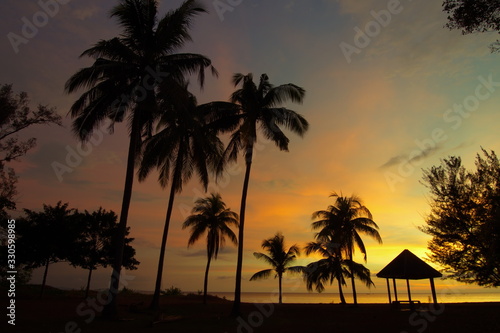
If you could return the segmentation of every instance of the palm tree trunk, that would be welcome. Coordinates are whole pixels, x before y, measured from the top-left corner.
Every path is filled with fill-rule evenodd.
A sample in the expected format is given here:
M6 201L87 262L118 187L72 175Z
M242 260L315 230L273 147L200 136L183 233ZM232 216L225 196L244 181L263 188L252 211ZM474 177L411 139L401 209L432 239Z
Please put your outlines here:
M165 221L163 234L158 265L156 281L155 285L155 289L152 301L149 309L156 310L160 308L160 296L162 277L166 245L168 234L170 221L172 213L175 194L175 183L172 178L172 183Z
M346 304L346 302L343 291L342 286L341 280L338 278L337 277L339 290L340 301L341 299L341 304Z
M42 283L40 294L40 300L43 296L48 272L48 269L50 261L48 258L45 265L45 268Z
M282 275L280 274L278 275L279 283L279 304L282 304Z
M250 145L247 149L245 157L246 163L246 169L242 193L242 196L240 210L240 221L238 237L238 252L236 272L236 279L234 300L231 315L235 317L239 316L241 313L240 307L241 305L241 282L242 272L243 250L244 225L245 219L246 200L247 196L250 174L252 162L253 150L253 145Z
M204 291L203 304L207 304L207 298L208 282L208 278L210 265L212 257L212 256L213 255L209 254L205 273L204 284Z
M119 289L120 276L123 260L123 253L127 224L128 215L131 199L134 176L134 171L136 155L137 150L140 144L140 128L139 115L134 116L130 138L125 181L120 218L115 237L113 246L115 251L112 267L112 271L110 287L108 292L108 296L110 299L109 303L105 305L102 314L103 318L110 319L116 317L117 313L117 297Z
M90 285L92 273L93 271L93 270L92 266L89 270L88 278L87 283L85 295L85 299L87 299L89 294Z
M353 299L353 303L356 307L357 305L357 296L355 284L354 269L354 265L352 256L352 252L350 251L349 255L350 261L351 279L352 285Z

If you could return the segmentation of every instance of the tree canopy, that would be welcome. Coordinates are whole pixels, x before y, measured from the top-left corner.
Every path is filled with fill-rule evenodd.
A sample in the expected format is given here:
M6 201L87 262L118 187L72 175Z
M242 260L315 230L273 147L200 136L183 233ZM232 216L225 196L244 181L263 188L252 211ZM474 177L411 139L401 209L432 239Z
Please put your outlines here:
M17 179L14 169L7 167L6 163L17 160L23 156L31 149L36 146L36 138L22 139L18 133L31 126L39 124L54 124L61 125L61 117L56 113L54 108L50 108L43 105L38 105L36 109L31 108L29 99L27 93L23 92L15 94L10 84L0 85L0 218L7 219L7 210L12 210L16 209L15 197L17 193L16 187Z
M495 32L500 33L500 2L497 0L444 0L443 5L443 9L448 15L448 23L445 25L450 29L456 29L461 30L463 34L490 32ZM500 52L500 41L498 40L489 46L493 52Z
M483 149L483 156L478 154L475 162L476 170L472 171L467 170L463 165L460 157L452 157L443 160L441 164L424 171L423 182L431 191L431 211L426 220L427 226L421 227L422 231L432 236L427 248L432 252L429 256L432 261L441 265L449 272L449 277L462 282L473 283L483 286L500 287L500 163L494 151L488 152Z

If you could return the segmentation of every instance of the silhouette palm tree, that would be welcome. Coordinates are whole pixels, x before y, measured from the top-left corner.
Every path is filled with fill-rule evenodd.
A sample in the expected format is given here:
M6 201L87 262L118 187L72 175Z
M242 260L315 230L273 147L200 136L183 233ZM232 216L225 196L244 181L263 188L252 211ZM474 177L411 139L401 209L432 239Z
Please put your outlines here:
M122 263L124 243L134 175L134 165L138 157L143 137L151 135L153 124L159 115L156 105L156 89L161 82L182 81L185 75L197 73L201 85L203 85L205 68L210 67L215 75L216 73L209 59L199 54L176 53L186 42L191 40L189 29L194 17L207 11L197 0L187 0L177 9L169 12L161 18L158 17L158 0L123 0L111 10L111 17L117 18L122 31L119 37L100 41L81 55L93 58L94 62L91 66L80 70L67 81L65 87L66 92L71 93L81 89L87 89L72 106L70 112L74 119L73 130L83 142L89 140L92 132L107 119L112 119L111 131L115 123L128 119L130 135L124 190L119 225L115 246L116 252L109 292L112 299L103 312L104 317L112 317L116 315L116 300Z
M240 316L241 292L241 281L243 254L243 247L246 201L253 155L253 150L257 137L257 128L260 127L262 134L277 145L280 150L288 151L289 140L280 128L282 126L301 136L308 130L308 122L298 112L279 106L288 101L302 103L305 94L305 90L293 84L286 84L274 87L266 74L261 75L258 87L253 81L253 74L235 74L232 81L236 88L241 84L240 88L231 95L231 102L238 104L241 108L239 115L228 117L240 120L238 127L233 132L218 169L219 174L223 173L225 163L236 160L240 151L244 151L246 167L242 192L240 211L240 225L238 237L238 255L236 273L235 298L232 310L232 316Z
M366 262L367 258L366 248L360 234L365 234L375 239L378 243L382 243L377 224L373 221L371 213L362 203L361 199L354 195L347 197L333 193L329 196L335 198L335 204L329 206L327 210L323 210L313 213L313 219L320 219L312 223L313 230L321 229L316 236L316 240L324 242L329 242L337 245L349 262L352 267L350 267L354 304L357 305L357 297L355 285L355 263L353 260L353 255L356 247L358 247Z
M208 277L210 265L212 259L216 260L220 249L224 246L225 240L227 236L233 244L237 245L237 237L230 228L231 225L238 227L238 215L234 212L227 208L220 195L212 193L209 197L203 198L198 198L192 211L194 215L190 215L183 224L182 229L191 228L191 234L188 242L188 246L192 245L202 237L206 232L207 236L207 262L204 280L204 292L203 303L207 304L207 297Z
M323 258L316 262L310 263L304 270L304 277L306 281L306 287L311 292L315 286L316 291L321 292L325 289L325 283L331 283L336 279L338 283L339 293L341 304L346 304L342 286L346 286L345 278L351 276L350 269L352 269L355 276L367 285L369 288L373 283L370 277L370 271L362 265L342 258L338 245L325 242L311 242L306 245L305 249L306 255L314 253L320 254Z
M312 253L320 254L324 259L311 263L306 267L304 276L306 281L306 286L309 291L312 291L314 286L317 292L321 292L325 289L324 284L328 282L332 284L335 278L338 283L339 293L341 304L346 304L342 286L346 286L345 278L349 276L349 272L346 261L342 257L338 246L334 244L323 242L311 242L306 245L305 250L306 255L310 255Z
M159 122L160 131L145 142L145 146L139 172L139 181L146 179L150 172L155 168L159 170L158 180L161 186L165 187L170 183L170 192L165 221L154 293L151 308L155 309L159 308L159 302L166 245L175 195L181 192L183 184L190 180L195 171L198 175L200 180L205 189L207 188L210 170L215 170L217 164L220 160L223 149L223 145L217 135L219 131L210 121L216 113L223 112L227 109L234 109L234 104L223 102L216 102L198 105L195 97L187 91L187 86L171 85L173 86L165 87L166 91L161 90L159 94L160 100L159 107L165 110ZM168 97L173 95L177 97L174 100Z
M300 254L300 249L296 244L292 245L287 251L285 248L284 241L284 237L281 233L277 233L274 237L264 240L262 244L262 248L267 251L268 255L263 253L254 252L254 256L257 258L265 261L272 266L272 269L268 269L257 272L250 279L250 281L268 278L274 271L276 273L275 278L278 277L279 289L279 304L282 304L282 277L285 272L298 273L303 273L305 267L301 266L289 266Z

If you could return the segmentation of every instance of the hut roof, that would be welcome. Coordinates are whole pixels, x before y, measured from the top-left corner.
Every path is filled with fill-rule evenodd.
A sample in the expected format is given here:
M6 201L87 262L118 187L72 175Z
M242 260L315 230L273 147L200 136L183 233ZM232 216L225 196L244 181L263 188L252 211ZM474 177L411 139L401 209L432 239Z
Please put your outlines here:
M443 275L408 250L406 249L401 253L379 272L376 276L382 278L409 279L424 279L437 277L441 277Z

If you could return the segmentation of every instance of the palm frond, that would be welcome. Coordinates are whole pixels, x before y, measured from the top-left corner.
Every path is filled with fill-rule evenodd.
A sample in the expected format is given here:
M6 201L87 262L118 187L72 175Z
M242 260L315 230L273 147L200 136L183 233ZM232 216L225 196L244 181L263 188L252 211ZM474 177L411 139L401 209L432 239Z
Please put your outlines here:
M273 271L272 269L267 269L258 272L252 275L252 276L250 279L250 281L265 279L269 278Z

